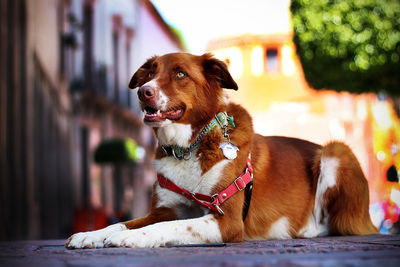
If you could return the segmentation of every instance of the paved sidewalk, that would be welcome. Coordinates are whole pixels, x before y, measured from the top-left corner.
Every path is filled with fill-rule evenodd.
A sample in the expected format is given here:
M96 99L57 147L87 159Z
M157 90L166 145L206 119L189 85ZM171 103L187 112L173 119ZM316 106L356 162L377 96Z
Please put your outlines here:
M0 242L0 266L18 267L23 266L33 267L38 266L64 267L69 266L201 266L320 266L378 266L383 267L400 266L400 235L375 235L371 236L335 237L304 239L261 241L228 244L223 247L169 247L148 249L132 248L79 249L75 250L68 250L63 247L64 240L52 240L9 242Z

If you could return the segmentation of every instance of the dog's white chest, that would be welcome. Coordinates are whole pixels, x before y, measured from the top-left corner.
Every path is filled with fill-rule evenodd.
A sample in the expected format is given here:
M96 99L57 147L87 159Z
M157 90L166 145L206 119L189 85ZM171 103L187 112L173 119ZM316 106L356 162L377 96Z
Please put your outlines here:
M162 175L173 182L177 185L190 191L205 194L209 194L214 185L218 182L221 177L224 168L230 162L227 160L223 160L214 165L209 171L202 175L202 172L198 158L193 156L192 158L186 161L184 160L178 160L172 157L166 157L153 162L156 172ZM174 192L168 190L157 185L156 192L159 199L158 206L171 207L175 207L182 204L189 205L189 206L194 204L184 197Z

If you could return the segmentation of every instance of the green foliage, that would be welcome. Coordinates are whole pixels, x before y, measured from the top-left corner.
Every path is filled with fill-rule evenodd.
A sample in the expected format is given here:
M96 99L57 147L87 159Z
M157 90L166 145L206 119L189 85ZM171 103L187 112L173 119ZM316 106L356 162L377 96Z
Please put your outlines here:
M106 140L100 143L98 147L96 148L94 156L95 162L99 164L112 164L131 163L135 163L138 159L137 154L137 150L138 146L132 139L126 138L128 139L114 139Z
M294 27L294 42L303 67L306 78L310 85L316 89L333 89L339 91L348 91L357 93L366 92L385 92L391 95L400 95L400 0L291 0L292 19Z
M187 45L185 41L185 39L182 33L179 29L172 25L169 25L169 26L176 35L178 38L181 44L184 51L188 51L188 49Z

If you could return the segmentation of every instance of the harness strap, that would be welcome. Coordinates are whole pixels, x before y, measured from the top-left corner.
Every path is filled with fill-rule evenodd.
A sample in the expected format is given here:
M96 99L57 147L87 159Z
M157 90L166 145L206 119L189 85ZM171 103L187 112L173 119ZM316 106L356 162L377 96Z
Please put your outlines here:
M249 203L250 205L251 193L251 186L253 179L253 170L250 158L248 158L246 166L246 170L230 184L227 188L218 193L211 196L199 193L195 193L188 191L188 190L178 186L170 180L166 178L160 174L157 174L158 180L160 186L183 196L190 200L194 201L198 205L218 213L221 215L224 215L224 213L220 206L224 202L236 193L241 191L248 187L249 183L250 193L250 200L248 197L248 193L245 194L246 196L245 206L243 208L243 221L247 214Z
M252 180L250 183L246 185L245 192L245 201L243 206L242 219L244 222L245 220L250 206L252 194L253 182Z

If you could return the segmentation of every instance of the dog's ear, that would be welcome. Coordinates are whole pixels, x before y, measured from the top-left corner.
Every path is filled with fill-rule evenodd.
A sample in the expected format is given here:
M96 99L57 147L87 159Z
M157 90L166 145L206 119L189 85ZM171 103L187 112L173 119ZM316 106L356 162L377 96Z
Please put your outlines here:
M154 56L150 58L136 71L132 77L129 83L129 88L133 89L141 85L141 81L145 78L148 71L152 66L154 62L158 57L159 56Z
M211 79L216 81L222 89L223 88L237 90L238 90L238 87L236 83L231 76L227 68L227 66L224 62L217 59L212 56L212 55L208 53L203 55L202 54L203 65L204 71L207 79Z

